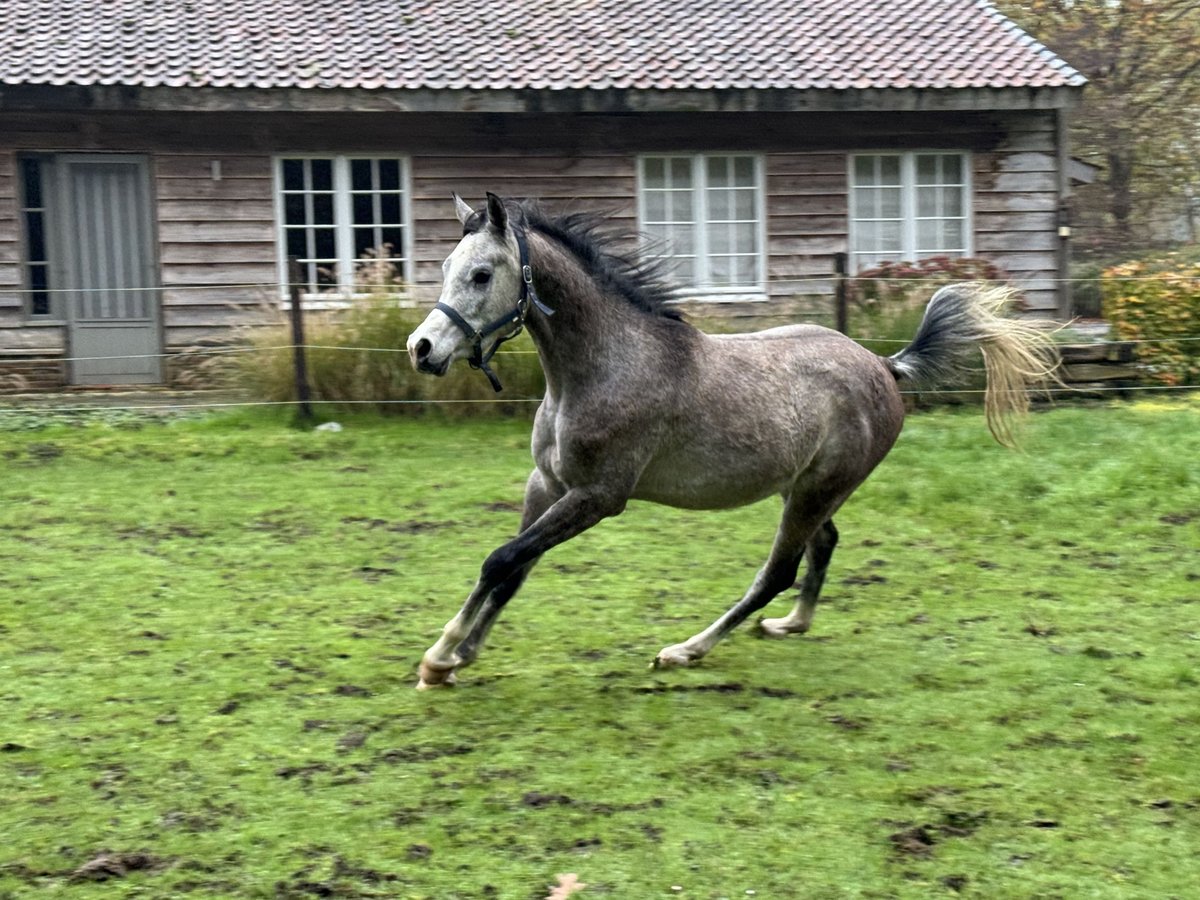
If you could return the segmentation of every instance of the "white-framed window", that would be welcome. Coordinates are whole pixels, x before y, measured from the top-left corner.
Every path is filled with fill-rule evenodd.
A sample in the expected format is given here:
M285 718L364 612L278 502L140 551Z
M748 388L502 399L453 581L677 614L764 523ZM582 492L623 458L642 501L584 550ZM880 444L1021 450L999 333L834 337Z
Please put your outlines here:
M640 228L650 239L649 251L670 260L674 277L684 286L706 294L757 295L765 294L765 231L763 169L761 156L736 154L675 154L640 156L638 162L638 213Z
M286 155L275 159L276 201L280 279L286 300L290 258L298 259L304 294L311 299L330 299L375 291L394 291L411 278L411 228L409 166L406 158L365 155Z
M971 255L970 156L966 152L909 151L851 154L849 166L850 190L850 244L853 271L857 272L887 261L914 260L937 256L959 257Z

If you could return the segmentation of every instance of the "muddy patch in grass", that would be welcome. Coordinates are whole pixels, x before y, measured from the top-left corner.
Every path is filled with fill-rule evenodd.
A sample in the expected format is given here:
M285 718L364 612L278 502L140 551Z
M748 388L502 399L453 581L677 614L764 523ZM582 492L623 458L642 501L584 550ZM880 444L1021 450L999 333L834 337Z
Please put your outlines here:
M357 525L368 530L382 530L393 533L408 534L420 534L458 526L457 522L449 521L421 520L417 519L401 521L393 521L379 518L356 516L342 517L340 523L350 525Z
M103 850L69 874L72 881L81 882L87 881L100 882L126 877L130 872L143 871L160 871L167 866L166 862L146 852L123 852Z

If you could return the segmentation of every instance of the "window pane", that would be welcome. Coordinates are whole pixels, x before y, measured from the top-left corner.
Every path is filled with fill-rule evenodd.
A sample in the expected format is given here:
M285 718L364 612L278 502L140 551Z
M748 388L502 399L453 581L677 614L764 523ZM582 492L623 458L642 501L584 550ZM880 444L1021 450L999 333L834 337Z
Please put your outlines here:
M40 212L27 212L25 219L26 223L27 249L28 261L32 263L47 261L44 228L44 215Z
M30 300L30 314L36 316L49 316L52 311L50 296L48 291L49 285L48 271L46 265L29 266L29 285L31 289Z
M734 241L733 247L736 252L746 254L754 254L757 250L757 229L756 224L744 223L733 226Z
M872 185L876 183L875 163L877 158L872 156L864 156L860 155L855 157L854 164L854 180L857 185Z
M334 221L334 203L332 194L313 194L312 199L312 223L320 225L332 225Z
M31 304L30 311L33 316L47 316L51 314L51 306L50 297L48 293L44 291L34 291L31 295Z
M306 235L304 230L296 228L285 228L287 253L290 256L298 258L306 258L308 254Z
M941 248L940 222L933 220L922 220L917 223L917 245L918 255L926 255Z
M755 168L754 159L749 157L739 157L734 160L734 180L737 185L744 186L753 186L755 182L754 170Z
M852 214L855 219L875 218L877 214L875 206L876 194L874 191L859 188L853 191L853 210Z
M742 256L737 258L736 262L735 279L736 284L748 286L754 285L758 282L757 269L757 262L756 257L750 256Z
M690 256L694 254L695 250L694 229L689 225L671 227L668 236L671 251L673 255Z
M707 157L707 179L710 187L725 187L732 184L731 171L731 160L725 157Z
M732 283L732 267L731 258L726 256L714 256L709 259L710 270L709 275L709 282L715 287L729 287Z
M963 216L963 190L960 188L944 188L942 191L942 214L949 217L959 217Z
M401 207L401 198L399 194L390 193L379 195L380 209L380 224L399 224L402 222Z
M389 258L400 259L404 258L404 231L402 227L380 228L381 247Z
M664 220L666 213L666 204L665 195L659 191L649 191L645 193L644 202L645 217L648 222L660 222Z
M709 190L707 194L708 200L708 216L710 221L726 220L732 217L729 192L722 190Z
M693 222L693 197L691 191L676 191L669 194L668 209L668 216L671 221L678 222Z
M731 227L727 225L714 225L709 227L709 252L714 255L727 254L733 250L733 238Z
M669 172L672 187L690 187L692 183L691 170L691 160L688 158L672 158L670 161Z
M917 210L916 215L923 218L939 216L939 196L942 189L926 187L918 189L916 193L917 201Z
M282 161L283 187L284 191L299 191L305 189L304 170L304 161L297 159L286 159Z
M26 208L40 208L44 205L42 197L42 169L40 160L25 157L21 162L21 173L23 188L23 202Z
M317 291L327 293L338 289L337 276L337 264L332 262L324 264L312 264L310 269L314 274L314 282Z
M661 158L647 158L642 160L643 168L643 181L646 188L653 189L665 187L665 161Z
M290 226L307 224L306 204L305 196L301 194L289 194L284 197L284 218L285 224Z
M313 229L314 257L318 259L336 259L336 250L335 233L333 229Z
M375 228L357 228L353 230L355 260L361 260L367 257L374 257L378 255L381 248L381 242Z
M311 169L311 189L317 191L329 191L333 189L332 168L333 170L332 160L326 159L315 159L309 161Z
M880 178L878 183L888 185L898 185L901 183L900 174L900 156L880 156Z
M383 159L377 161L379 175L380 189L384 191L396 191L400 189L400 161L393 159Z
M366 225L375 223L375 196L371 194L354 194L352 204L354 225Z
M879 197L879 214L881 218L887 218L892 219L901 217L901 190L898 188L885 188L878 191Z
M373 183L372 170L372 161L367 159L355 159L350 162L351 172L351 189L355 191L368 191L378 187Z
M756 219L755 191L751 190L747 190L743 189L736 192L735 197L735 206L734 213L736 218L740 220L752 220Z
M962 184L964 181L963 175L962 156L958 154L947 154L941 156L942 166L942 176L944 184Z
M938 176L938 157L933 155L916 155L917 181L918 184L936 184L941 182Z

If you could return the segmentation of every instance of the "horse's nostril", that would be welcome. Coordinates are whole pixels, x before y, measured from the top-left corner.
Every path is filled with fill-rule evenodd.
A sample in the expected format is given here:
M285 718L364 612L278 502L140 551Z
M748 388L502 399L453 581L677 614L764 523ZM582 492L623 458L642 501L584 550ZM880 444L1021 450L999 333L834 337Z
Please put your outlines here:
M427 360L429 354L432 348L431 342L426 339L420 339L414 347L416 358L419 362Z

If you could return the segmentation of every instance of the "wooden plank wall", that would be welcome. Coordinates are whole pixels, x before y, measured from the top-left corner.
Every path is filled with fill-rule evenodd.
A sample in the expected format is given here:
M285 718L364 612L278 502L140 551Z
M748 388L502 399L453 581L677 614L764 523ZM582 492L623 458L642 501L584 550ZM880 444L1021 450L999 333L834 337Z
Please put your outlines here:
M229 329L261 319L278 301L278 280L270 156L167 152L154 156L154 177L166 346L186 346L200 341L227 339Z
M454 214L451 196L456 191L472 206L481 206L488 191L515 198L538 198L552 211L600 209L613 212L614 219L634 228L635 160L628 154L584 152L573 156L544 152L535 154L492 153L486 154L424 154L412 157L412 213L414 225L414 278L422 298L434 300L441 278L441 264L463 234Z
M768 293L771 298L778 300L804 295L828 296L833 292L834 254L847 250L847 153L827 152L771 153L766 158L768 203L767 242Z
M847 249L847 156L850 152L932 148L969 149L973 154L975 247L977 255L992 259L1023 286L1036 309L1053 310L1057 204L1053 114L1048 111L943 115L804 115L800 114L619 116L365 116L239 115L144 116L121 114L81 118L63 113L9 115L0 120L0 348L62 350L61 328L22 326L14 161L18 151L121 151L147 154L151 157L162 277L165 337L168 348L227 338L239 324L261 320L277 289L271 159L278 152L390 152L410 158L415 283L424 300L436 294L442 260L461 235L448 198L455 190L477 205L486 191L542 198L549 206L606 209L633 226L636 158L639 152L759 152L765 156L768 199L767 243L769 294L775 300L829 293L834 254Z
M1057 228L1058 202L1054 120L1050 114L1008 116L1005 122L1006 136L995 148L974 154L974 197L975 255L992 260L1022 291L1031 310L1052 314L1057 308Z

